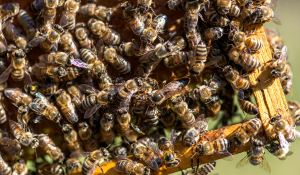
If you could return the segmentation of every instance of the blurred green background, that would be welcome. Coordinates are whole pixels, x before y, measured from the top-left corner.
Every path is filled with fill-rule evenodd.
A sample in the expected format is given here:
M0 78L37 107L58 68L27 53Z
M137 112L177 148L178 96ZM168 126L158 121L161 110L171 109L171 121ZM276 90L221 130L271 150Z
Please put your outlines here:
M288 58L288 62L291 63L293 74L293 95L288 95L286 100L292 100L300 102L300 83L299 79L300 69L300 60L297 55L300 55L300 0L279 0L277 8L275 11L282 23L282 26L279 26L272 22L265 24L264 27L273 28L278 31L283 38L284 42L288 49L289 56ZM279 160L278 158L272 155L265 149L266 153L265 155L268 162L271 168L271 175L300 175L300 150L299 152L300 144L300 140L297 138L296 142L292 143L289 150L294 152L294 154L290 156L284 161ZM211 174L218 173L221 175L255 175L253 174L265 175L270 174L263 170L258 166L249 165L241 169L236 169L236 164L247 154L244 152L234 156L234 160L232 161L218 160L215 169ZM181 172L177 172L172 175L181 174ZM211 121L210 126L215 125ZM187 172L186 170L183 172Z

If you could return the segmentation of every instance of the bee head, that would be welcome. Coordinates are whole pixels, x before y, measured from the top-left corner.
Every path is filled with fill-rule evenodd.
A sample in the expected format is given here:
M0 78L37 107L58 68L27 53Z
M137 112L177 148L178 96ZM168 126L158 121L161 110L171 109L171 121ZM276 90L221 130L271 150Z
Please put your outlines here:
M36 139L34 138L30 144L29 146L34 149L38 147L39 143L38 139Z

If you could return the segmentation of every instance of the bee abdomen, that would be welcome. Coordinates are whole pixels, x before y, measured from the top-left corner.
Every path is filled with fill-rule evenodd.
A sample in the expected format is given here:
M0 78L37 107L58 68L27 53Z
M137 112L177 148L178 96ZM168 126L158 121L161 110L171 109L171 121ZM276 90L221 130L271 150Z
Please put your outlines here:
M96 95L91 95L87 96L83 101L82 104L83 109L86 109L84 110L91 108L95 106L97 102L97 98Z
M196 14L194 14L187 12L185 16L185 20L184 23L185 21L184 27L185 31L191 31L195 30L198 22L198 16L197 12Z
M208 163L201 167L199 171L199 175L206 175L210 173L214 170L216 163L214 162L210 163Z
M207 56L207 51L206 44L202 41L200 41L198 45L197 45L195 49L196 49L195 54L196 61L197 60L204 61L205 63Z
M249 89L250 85L250 81L248 79L241 77L236 81L236 85L238 89L240 89L244 90Z
M15 69L11 72L11 76L14 81L22 81L24 77L24 70L22 69Z
M145 28L143 21L142 23L138 18L134 18L130 21L129 22L130 26L134 33L139 36L141 35Z
M117 58L117 59L119 62L115 64L112 65L121 73L125 75L126 75L130 74L131 70L131 64L126 60L124 59L126 58L120 57L122 58Z
M242 109L247 113L253 115L255 115L259 113L258 107L249 101L245 100L242 100L239 102Z
M247 38L245 42L246 46L251 50L256 51L262 48L263 46L263 44L260 40L256 39Z
M115 167L116 170L124 173L129 174L132 172L133 172L134 165L131 161L125 160L120 160L122 161L118 161Z
M164 59L164 63L166 67L170 68L178 66L185 64L189 63L188 62L188 56L187 52L183 52L181 51L179 52L178 52L174 55L169 56Z
M239 6L235 5L232 5L229 10L228 16L235 16L235 17L239 15L240 14L240 10Z
M95 62L96 60L96 56L89 50L84 48L80 50L80 53L82 61L88 64L91 64Z
M120 34L112 29L108 28L106 28L106 29L103 33L102 38L107 44L112 45L119 45L121 41L121 37Z
M6 122L7 120L7 118L6 113L2 104L0 104L0 124L2 124Z
M255 135L255 132L256 134L262 125L262 123L260 119L259 118L255 118L253 119L252 119L248 122L246 126L246 130L250 133L253 133L251 134Z

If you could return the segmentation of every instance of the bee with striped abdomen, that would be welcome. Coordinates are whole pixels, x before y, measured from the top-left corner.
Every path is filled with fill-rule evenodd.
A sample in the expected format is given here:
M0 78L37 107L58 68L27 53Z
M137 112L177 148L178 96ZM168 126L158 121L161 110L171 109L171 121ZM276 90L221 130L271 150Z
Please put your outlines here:
M143 164L135 162L130 159L126 158L126 159L118 161L115 167L114 168L116 171L127 174L133 174L146 175L150 175L151 173L151 169L146 166L143 165Z
M243 77L234 69L229 65L225 67L222 72L223 72L227 81L232 85L233 89L240 89L245 90L250 88L250 81L247 79Z
M100 125L101 127L100 132L102 136L102 141L103 141L108 145L112 144L115 137L115 132L114 134L113 128L115 121L115 116L113 114L109 113L105 113L103 118L100 121Z
M59 106L62 113L71 124L76 123L78 120L78 116L76 112L76 110L74 104L73 104L70 96L65 90L61 89L55 93L56 98L56 102L58 106Z
M81 144L80 144L76 130L74 129L72 125L64 123L61 128L62 128L63 137L65 141L67 141L68 146L71 153L76 152L83 152L83 149Z
M234 138L234 142L237 146L241 146L246 144L251 138L252 137L256 136L257 132L258 133L262 126L262 123L260 119L258 118L254 118L241 125L241 128L237 131L235 136ZM247 119L248 118L244 119L247 120Z
M69 53L69 55L73 55L76 59L79 59L80 55L79 54L78 49L75 43L72 34L68 32L64 32L61 36L59 44L61 45L64 52Z
M272 154L277 157L281 160L285 160L287 157L288 156L292 155L294 153L290 151L288 153L284 152L285 151L281 148L280 144L273 142L271 142L270 145L266 146L265 148Z
M21 9L18 15L18 21L26 33L26 35L29 41L30 41L34 38L38 36L39 33L38 32L37 27L36 29L35 24L33 20L30 16L25 10Z
M19 157L24 155L24 152L22 148L21 143L15 140L10 138L8 133L4 131L0 131L0 144L2 148L10 157L14 157L19 156Z
M88 18L96 18L102 21L103 21L107 22L112 20L114 16L113 14L115 10L115 8L110 8L103 6L100 5L98 6L95 5L97 4L89 3L88 4L80 6L79 9L78 13L79 15L80 16Z
M86 151L90 152L94 150L98 149L99 146L98 145L97 141L93 138L92 137L92 130L89 126L87 122L80 122L78 125L78 134L83 143L83 145Z
M96 47L95 49L93 38L92 40L89 36L90 32L87 28L85 23L79 22L81 23L77 23L75 27L75 36L77 40L78 41L81 48L83 48L91 50L95 53L96 49L95 51Z
M63 161L65 158L64 154L59 147L57 147L49 136L45 134L40 134L37 136L39 143L39 145L42 149L45 152L55 161L59 163Z
M4 175L11 175L12 174L12 170L8 163L3 159L1 155L0 156L0 167L1 165L0 173Z
M183 99L180 95L172 98L173 110L179 117L179 119L182 123L182 127L186 129L190 129L195 121L195 117L189 110L188 105Z
M29 95L25 93L23 93L20 89L16 88L6 88L4 91L4 93L8 99L9 98L16 106L28 105L32 102L33 98Z
M27 45L28 43L27 38L22 34L21 34L20 30L17 29L13 24L9 23L5 23L4 26L3 32L6 39L12 41L14 41L18 49L26 50L28 45Z

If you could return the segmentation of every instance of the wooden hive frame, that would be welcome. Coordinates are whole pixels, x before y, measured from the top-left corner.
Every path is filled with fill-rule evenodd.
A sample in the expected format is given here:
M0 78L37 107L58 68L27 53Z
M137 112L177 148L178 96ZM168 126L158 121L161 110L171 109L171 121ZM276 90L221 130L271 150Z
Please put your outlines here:
M259 133L260 136L266 136L267 142L275 140L275 134L272 125L269 124L270 119L278 112L282 115L283 119L285 119L291 125L293 125L293 121L288 110L287 102L279 79L270 79L270 74L271 70L269 66L273 57L271 52L270 45L268 42L262 25L254 25L247 28L247 32L253 30L255 26L254 34L253 32L249 37L258 39L263 42L264 46L256 53L252 55L259 60L262 64L261 68L255 70L249 73L249 79L251 84L254 88L254 94L260 113L260 117L262 121L263 125L263 129ZM168 174L176 172L180 170L179 167L184 170L191 167L191 157L195 152L193 148L185 149L184 142L179 142L175 144L175 150L184 154L180 157L181 161L180 166L173 168L168 168L162 167L158 170L153 173L157 175ZM225 139L226 138L232 141L235 134L242 125L243 124L237 124L230 126L226 126L219 129L207 132L205 136L209 138L216 134L218 135L223 134ZM114 175L117 173L114 169L115 164L116 166L117 160L105 163L101 165L105 175ZM249 142L245 145L240 147L233 145L229 150L233 155L249 150L251 145ZM211 162L220 158L215 155L210 156L200 156L200 164ZM102 174L101 168L97 168L94 174ZM195 163L198 156L194 156L193 158ZM73 172L74 175L80 174L80 172ZM129 158L133 158L133 156L129 156ZM184 149L186 151L183 153Z

